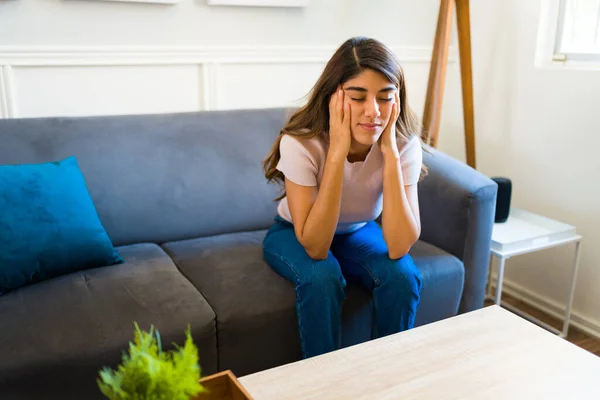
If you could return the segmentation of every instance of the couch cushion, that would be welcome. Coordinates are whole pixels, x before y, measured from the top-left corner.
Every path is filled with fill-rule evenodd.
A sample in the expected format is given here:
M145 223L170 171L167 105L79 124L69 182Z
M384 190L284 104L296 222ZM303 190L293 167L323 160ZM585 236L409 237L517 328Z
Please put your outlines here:
M166 243L162 246L187 278L201 291L217 315L217 328L220 370L231 369L236 375L240 376L301 359L293 285L273 271L263 260L262 244L266 231L254 231ZM455 315L462 288L463 266L455 257L424 243L417 243L413 250L415 261L423 276L424 286L422 300L417 317L422 321L428 321L433 317ZM371 339L372 313L371 300L367 293L349 282L346 290L347 299L342 312L342 346L348 346Z
M263 260L261 247L266 231L254 231L166 243L162 245L181 271L202 293L216 313L218 342L219 370L231 369L238 377L254 372L297 360L301 357L295 311L295 296L292 285L273 271Z
M75 157L48 163L15 165L0 165L0 295L23 286L75 271L115 264L123 262L102 225L87 189L86 184Z
M203 297L179 271L160 247L154 244L140 244L118 248L126 263L114 266L92 269L63 276L19 289L0 297L0 392L3 398L32 398L35 394L44 399L61 398L102 398L96 384L97 372L104 366L115 367L121 360L121 355L133 338L133 322L137 321L142 329L148 329L152 323L161 333L163 346L168 349L172 342L184 344L186 327L190 324L194 340L198 346L203 373L216 372L216 350L215 315Z
M422 276L423 287L415 321L415 327L457 315L464 284L464 265L459 259L428 243L418 240L413 246L410 253ZM342 324L344 330L342 338L342 345L347 346L356 344L369 340L371 334L370 329L372 317L369 313L372 303L370 297L362 290L348 283L347 298L342 314Z
M456 257L424 241L418 241L412 248L410 253L422 275L423 287L415 321L415 327L457 315L459 305L463 290L465 273L463 263Z

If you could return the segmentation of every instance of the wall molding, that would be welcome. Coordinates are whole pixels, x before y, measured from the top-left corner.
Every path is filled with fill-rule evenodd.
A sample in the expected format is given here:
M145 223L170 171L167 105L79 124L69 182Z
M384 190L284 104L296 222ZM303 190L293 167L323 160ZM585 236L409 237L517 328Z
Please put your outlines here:
M186 47L98 46L55 46L41 47L19 46L0 46L0 65L10 65L16 67L88 65L168 65L203 64L208 63L221 64L276 63L325 63L337 48L329 46L256 46L218 47ZM392 50L402 63L431 63L432 46L391 46ZM457 62L457 46L450 46L448 63Z
M218 105L218 93L217 82L219 82L219 70L218 68L219 64L213 63L206 63L202 65L202 76L201 76L203 99L203 109L208 111L216 109Z
M197 46L44 46L0 46L0 118L18 118L14 72L24 68L51 68L121 66L197 66L200 88L203 98L201 109L206 110L216 109L219 105L218 92L219 79L221 68L227 65L243 66L253 64L289 64L302 66L308 64L325 64L337 48L332 46L219 46L213 47ZM391 50L395 53L402 64L427 64L431 63L432 46L390 46ZM450 46L448 63L457 63L458 53L456 46Z
M7 93L5 81L4 76L4 70L5 66L0 65L0 118L8 118L8 106Z
M559 303L554 300L534 292L527 288L511 280L505 278L503 282L503 292L547 314L562 321L564 317L564 305ZM600 338L600 322L573 309L571 315L571 326L576 328L593 337ZM492 287L495 288L495 283L497 278L496 274L492 274Z
M14 89L12 69L10 65L2 65L0 62L0 118L13 118L16 114L16 103L14 97Z

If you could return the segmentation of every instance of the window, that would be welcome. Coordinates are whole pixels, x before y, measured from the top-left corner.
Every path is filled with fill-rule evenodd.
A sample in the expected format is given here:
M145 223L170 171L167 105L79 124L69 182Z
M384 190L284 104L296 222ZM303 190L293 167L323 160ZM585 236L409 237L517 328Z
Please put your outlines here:
M560 0L560 6L558 16L558 22L554 54L554 61L577 60L600 60L600 0Z

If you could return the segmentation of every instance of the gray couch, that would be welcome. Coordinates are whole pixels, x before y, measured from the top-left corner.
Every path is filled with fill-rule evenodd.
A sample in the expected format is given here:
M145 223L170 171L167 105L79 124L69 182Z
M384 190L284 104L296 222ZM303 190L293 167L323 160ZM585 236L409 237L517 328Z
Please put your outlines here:
M264 109L151 115L20 119L0 120L0 164L40 163L76 155L101 219L126 263L74 273L22 288L0 297L0 399L102 399L94 381L101 366L116 366L132 335L134 320L146 329L153 323L162 335L163 343L182 343L188 323L198 346L204 375L229 368L239 376L295 361L301 357L296 321L294 287L275 273L263 262L261 242L275 214L277 187L266 183L259 166L287 117L284 109ZM419 185L423 235L411 252L422 274L424 285L416 323L422 325L480 308L483 302L497 187L492 180L444 154L434 151L424 154L429 174ZM343 313L343 345L347 346L369 340L372 314L369 294L350 283Z

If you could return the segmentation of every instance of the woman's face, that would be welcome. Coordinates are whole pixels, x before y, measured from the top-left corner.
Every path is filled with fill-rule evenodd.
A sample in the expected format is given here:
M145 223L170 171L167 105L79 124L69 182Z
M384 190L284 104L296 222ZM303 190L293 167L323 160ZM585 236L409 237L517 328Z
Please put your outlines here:
M343 84L344 96L345 102L349 102L351 109L351 118L350 120L352 136L355 141L363 145L371 145L376 143L386 127L391 116L392 107L397 89L395 85L388 80L382 73L367 69L361 73Z

